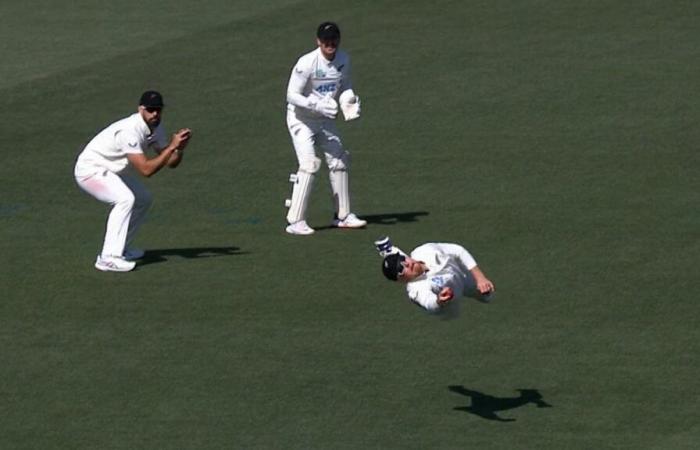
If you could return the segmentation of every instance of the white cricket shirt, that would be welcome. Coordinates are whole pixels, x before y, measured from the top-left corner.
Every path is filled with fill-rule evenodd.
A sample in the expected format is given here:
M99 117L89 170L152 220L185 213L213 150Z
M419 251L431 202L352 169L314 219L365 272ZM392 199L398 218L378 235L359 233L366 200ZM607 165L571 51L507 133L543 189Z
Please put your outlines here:
M91 175L100 170L106 170L116 173L122 172L128 165L127 153L144 153L145 149L152 145L158 151L167 146L167 142L164 130L161 123L152 133L141 114L137 112L123 119L116 121L100 132L88 143L78 157L75 167L75 176L86 176Z
M301 119L307 118L316 119L323 118L323 116L309 109L309 102L307 98L314 91L322 96L329 94L337 101L341 92L352 88L350 73L350 59L347 53L338 49L333 60L329 62L323 55L320 48L316 49L300 57L292 70L287 91L288 110L296 113L297 117Z
M427 265L428 271L415 280L407 283L406 288L409 298L415 303L429 311L438 311L440 307L437 302L438 294L443 287L451 287L455 296L466 294L467 279L470 275L469 271L477 265L471 254L462 246L449 243L426 243L414 249L410 254L411 258L423 262Z

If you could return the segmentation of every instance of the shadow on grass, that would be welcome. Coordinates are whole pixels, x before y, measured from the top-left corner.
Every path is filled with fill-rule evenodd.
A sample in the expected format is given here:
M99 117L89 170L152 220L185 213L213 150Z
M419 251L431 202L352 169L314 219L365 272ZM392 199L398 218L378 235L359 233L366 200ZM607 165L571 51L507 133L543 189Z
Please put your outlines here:
M516 419L505 419L500 417L495 413L502 411L518 408L531 403L535 404L539 408L544 408L553 406L544 401L541 394L536 389L518 389L520 395L516 397L496 397L492 396L460 386L453 385L447 388L451 391L471 398L471 406L457 407L453 409L470 413L485 419L506 422L512 422Z
M401 222L403 223L408 222L416 222L418 217L430 215L427 211L416 211L412 212L401 212L367 215L360 216L370 224L376 224L389 225Z
M359 215L360 218L366 220L368 224L391 225L398 223L416 222L418 217L430 215L425 211L416 211L414 212L400 212L379 214L367 215ZM325 225L327 226L313 227L317 230L325 230L335 228L329 225Z
M169 256L176 256L189 259L217 257L226 256L247 254L249 252L241 252L239 247L231 246L227 247L205 247L162 249L154 249L145 251L145 256L137 263L140 266L167 261Z

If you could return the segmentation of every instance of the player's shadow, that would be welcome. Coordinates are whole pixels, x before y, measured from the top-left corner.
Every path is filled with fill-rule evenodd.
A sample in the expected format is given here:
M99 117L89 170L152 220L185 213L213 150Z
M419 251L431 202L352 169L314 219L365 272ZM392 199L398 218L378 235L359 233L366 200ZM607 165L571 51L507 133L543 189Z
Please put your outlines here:
M370 224L392 225L397 223L416 222L418 217L430 215L427 211L415 211L411 212L402 212L366 215L360 216Z
M175 256L190 259L216 257L247 254L249 252L242 252L239 247L231 246L227 247L201 247L183 248L161 249L156 249L146 250L143 258L137 262L139 266L168 261L168 257Z
M553 406L544 401L541 394L536 389L518 389L520 395L516 397L495 397L476 391L468 389L462 386L452 385L447 388L451 391L471 398L471 406L455 407L454 410L464 411L478 416L484 419L505 422L512 422L516 419L502 418L497 415L497 412L518 408L531 403L536 405L539 409Z
M368 224L391 225L398 223L417 222L417 217L426 216L430 213L423 211L416 211L414 212L404 212L390 213L366 215L359 215L360 218L366 220ZM317 230L323 230L335 228L329 225L325 226L313 227Z

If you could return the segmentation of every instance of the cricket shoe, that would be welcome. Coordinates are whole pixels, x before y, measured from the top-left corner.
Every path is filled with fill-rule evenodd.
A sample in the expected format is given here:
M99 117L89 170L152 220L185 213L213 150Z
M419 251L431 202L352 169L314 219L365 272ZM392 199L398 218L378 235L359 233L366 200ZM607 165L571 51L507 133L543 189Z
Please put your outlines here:
M135 262L125 260L123 257L111 256L98 256L95 264L95 268L101 271L126 272L133 270L135 266Z
M133 261L138 260L144 257L145 253L145 251L141 249L137 248L129 248L127 249L126 249L123 256L126 261Z
M332 223L333 227L344 228L361 228L367 226L367 221L360 219L354 214L350 213L342 220L336 217L334 219Z
M393 245L389 237L388 236L382 237L375 241L374 242L376 250L378 251L381 257L385 257L393 253L395 253Z
M315 231L313 228L309 227L305 220L302 220L289 225L288 225L285 230L287 233L295 235L312 235Z

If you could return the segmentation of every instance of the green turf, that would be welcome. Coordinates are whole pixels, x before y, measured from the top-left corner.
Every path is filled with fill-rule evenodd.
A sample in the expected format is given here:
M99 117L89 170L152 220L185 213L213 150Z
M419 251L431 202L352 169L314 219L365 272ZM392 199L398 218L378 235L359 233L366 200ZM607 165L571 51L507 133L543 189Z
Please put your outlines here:
M0 29L3 162L0 166L0 293L0 449L299 448L692 449L700 443L698 328L700 229L698 166L700 6L692 1L358 1L354 2L288 1L23 2L7 0L0 5ZM323 230L332 213L325 168L316 183L308 222L323 229L308 239L283 233L288 174L296 167L284 120L284 91L294 59L312 48L315 25L326 19L338 20L353 61L356 90L363 100L363 119L340 127L353 156L352 185L354 209L372 222L366 231ZM77 189L71 169L79 149L102 127L133 110L142 90L160 89L167 100L166 127L192 127L196 133L181 167L146 180L156 202L137 242L151 252L149 259L130 274L103 274L91 268L102 238L106 208ZM371 240L385 233L406 250L430 240L461 242L471 250L499 290L492 305L465 302L459 319L441 322L408 303L400 287L383 280ZM517 389L537 389L550 408L527 404L495 413L507 423L482 417L518 396ZM471 399L447 388L455 384L491 397L470 413Z

